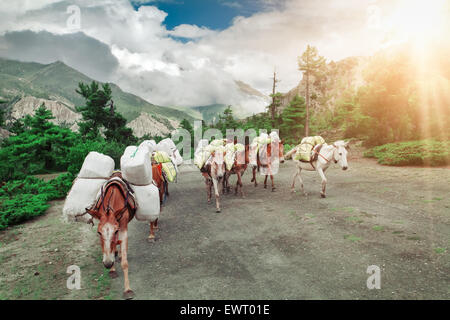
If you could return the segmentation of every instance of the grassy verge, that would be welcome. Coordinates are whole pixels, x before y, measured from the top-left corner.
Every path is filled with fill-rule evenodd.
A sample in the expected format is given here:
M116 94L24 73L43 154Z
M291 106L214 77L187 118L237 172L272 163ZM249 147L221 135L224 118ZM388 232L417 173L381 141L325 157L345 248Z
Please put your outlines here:
M414 141L391 143L375 147L370 149L364 153L364 156L370 158L376 158L380 164L396 166L418 165L433 166L441 166L450 164L450 141L422 140L418 141Z
M0 231L0 300L32 299L36 300L85 299L108 299L112 298L111 287L111 281L101 262L101 251L96 233L96 228L80 223L63 223L61 217L64 200L50 201L50 207L45 214L23 224L10 227ZM68 277L67 268L72 265L79 265L81 272L81 290L69 290L66 284Z

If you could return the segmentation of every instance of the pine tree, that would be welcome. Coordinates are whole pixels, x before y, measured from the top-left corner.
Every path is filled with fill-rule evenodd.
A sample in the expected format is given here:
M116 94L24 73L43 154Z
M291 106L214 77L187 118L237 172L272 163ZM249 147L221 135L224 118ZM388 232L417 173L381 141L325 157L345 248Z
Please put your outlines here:
M305 132L305 136L309 136L309 128L310 98L310 76L318 76L323 69L325 65L325 58L318 55L318 50L314 47L308 45L306 50L298 60L298 66L300 71L302 71L305 77L306 85L306 115Z
M77 107L77 111L80 112L83 118L83 122L79 123L79 131L82 136L93 139L98 137L100 133L100 130L109 114L107 107L107 103L111 100L112 93L109 84L103 84L101 90L97 82L93 81L90 86L83 83L79 83L79 88L75 91L85 98L86 102L86 106Z
M282 122L280 128L282 136L286 138L289 143L298 144L305 126L306 111L305 106L305 98L296 95L287 108L283 112L281 116Z
M102 84L101 90L97 82L93 81L90 86L79 82L79 88L75 91L86 99L86 105L76 108L82 114L83 122L79 123L80 133L84 138L93 139L99 137L101 129L104 129L104 134L107 141L113 141L124 144L134 144L138 140L134 136L131 128L126 127L126 119L119 113L115 110L112 98L112 92L109 84Z

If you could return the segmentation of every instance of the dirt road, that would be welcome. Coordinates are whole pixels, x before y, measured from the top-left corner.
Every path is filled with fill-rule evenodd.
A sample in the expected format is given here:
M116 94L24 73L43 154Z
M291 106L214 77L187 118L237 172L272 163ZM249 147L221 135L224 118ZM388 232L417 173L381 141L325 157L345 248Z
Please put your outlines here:
M315 171L303 174L308 197L304 197L301 192L291 193L289 189L295 164L290 161L284 164L275 179L277 187L276 193L262 187L262 176L258 177L260 184L257 188L250 184L250 176L248 171L243 177L246 198L242 199L232 194L222 197L222 213L215 213L214 204L207 205L203 179L197 170L184 169L177 184L170 184L171 195L160 217L161 230L155 243L146 243L148 225L135 221L130 224L129 260L131 286L138 299L404 299L450 299L450 170L446 168L401 168L380 166L369 159L351 160L348 172L333 166L327 173L328 178L327 199L319 198L320 180ZM366 285L369 265L379 266L381 270L381 289L369 290ZM119 267L120 278L113 281L113 298L121 299L123 281Z

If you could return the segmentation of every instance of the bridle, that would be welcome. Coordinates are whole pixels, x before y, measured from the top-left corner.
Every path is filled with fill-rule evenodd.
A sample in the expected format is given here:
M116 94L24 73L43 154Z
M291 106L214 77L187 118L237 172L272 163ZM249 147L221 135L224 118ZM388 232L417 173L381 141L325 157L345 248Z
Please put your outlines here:
M315 153L323 159L328 163L333 159L334 153L335 150L333 150L332 154L332 158L328 159L324 157L321 153L316 151L314 147L313 152ZM337 147L333 145L332 146L333 149L337 149ZM335 158L334 161L335 165L338 162Z

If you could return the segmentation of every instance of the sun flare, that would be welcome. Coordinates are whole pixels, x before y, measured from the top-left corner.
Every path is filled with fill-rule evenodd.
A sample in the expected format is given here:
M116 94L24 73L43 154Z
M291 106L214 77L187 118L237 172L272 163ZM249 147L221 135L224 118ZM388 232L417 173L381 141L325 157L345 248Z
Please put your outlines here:
M402 0L397 8L393 10L392 15L387 19L386 24L390 32L394 34L400 40L409 40L436 39L445 36L442 31L445 31L445 24L449 15L448 0L434 0L430 1L418 0Z

